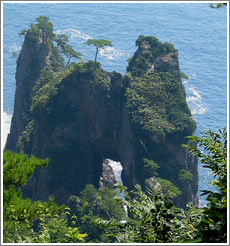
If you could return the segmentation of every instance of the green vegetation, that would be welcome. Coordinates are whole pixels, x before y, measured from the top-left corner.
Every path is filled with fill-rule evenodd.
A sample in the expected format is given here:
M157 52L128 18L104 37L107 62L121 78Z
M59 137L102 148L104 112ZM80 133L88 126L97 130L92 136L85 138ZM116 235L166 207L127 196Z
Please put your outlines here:
M138 184L135 189L129 194L123 186L119 187L121 191L125 192L125 200L120 199L120 202L126 205L130 214L130 218L128 220L119 222L118 223L109 221L101 220L96 221L104 227L115 228L119 231L115 236L118 243L168 243L189 242L195 231L195 227L199 218L199 214L197 210L193 208L191 208L186 212L181 209L177 208L171 203L167 194L164 195L159 187L149 188L147 193L143 192Z
M68 60L65 67L66 67L70 64L70 60L73 58L80 60L81 60L80 56L82 56L82 54L78 52L75 51L71 45L67 44L69 40L67 36L62 34L56 35L53 31L53 25L50 21L48 17L44 16L38 16L40 17L36 18L37 23L35 24L31 23L29 30L23 30L19 33L18 34L20 37L28 35L33 40L37 42L41 42L41 40L52 50L50 59L53 71L56 72L62 68L63 68L64 59L63 58L61 54L61 53L65 55L66 56ZM56 43L56 45L53 44Z
M39 40L41 38L43 42L44 42L47 44L51 44L55 37L55 33L53 31L53 24L50 22L48 17L44 16L40 16L36 18L37 23L35 24L31 23L30 25L30 29L28 31L24 30L20 33L19 32L19 36L21 36L30 33L31 38L35 40Z
M64 47L64 50L63 51L66 56L67 56L68 60L66 66L67 68L70 62L71 58L73 58L81 60L80 56L82 56L82 54L78 52L75 51L72 47L72 46L66 44Z
M188 211L175 207L171 200L177 192L164 180L157 178L161 185L150 188L144 193L138 184L134 191L128 192L126 188L120 185L117 186L126 198L117 197L117 192L106 187L98 190L90 184L82 191L79 197L75 196L70 197L69 202L71 210L64 206L59 207L51 199L47 202L33 202L29 199L22 199L19 187L25 184L27 180L36 168L46 167L48 160L42 160L22 154L14 154L5 150L3 158L3 196L4 242L16 243L21 242L33 243L66 242L108 242L131 243L194 243L227 243L227 136L226 129L217 133L209 131L201 138L193 136L189 137L190 142L196 142L198 146L203 147L202 151L190 145L184 145L190 149L190 153L200 158L205 167L213 172L214 179L210 184L216 186L215 191L204 190L202 195L207 195L208 205L203 208L196 209L188 205ZM155 163L145 159L145 163L155 171L158 167ZM124 204L128 208L129 218L125 217ZM182 169L181 173L191 177ZM74 213L79 217L77 221ZM120 202L118 206L116 201Z
M226 4L228 3L217 3L213 4L210 4L210 7L213 8L221 8L228 5Z
M20 151L24 151L24 147L25 145L29 145L34 132L34 120L30 120L25 129L21 134L18 139L17 146L17 147Z
M58 86L63 80L65 78L71 74L74 70L76 66L73 65L66 68L59 72L52 75L50 72L51 71L43 70L40 77L32 90L33 92L32 97L32 101L31 105L30 110L33 114L43 111L47 112L49 109L48 104L53 96L55 96L58 92Z
M104 49L107 46L112 46L111 42L107 40L101 39L89 39L84 43L86 44L95 46L96 50L95 59L95 64L96 62L98 53L100 49Z
M103 230L99 226L95 224L95 220L99 218L103 219L107 219L111 221L119 221L125 217L125 213L124 209L120 204L119 206L114 198L118 195L116 191L107 187L104 187L100 189L96 189L92 184L88 184L85 188L81 193L79 197L75 196L71 196L69 200L69 204L71 211L75 213L78 218L77 225L80 231L87 233L86 242L113 242L109 235L111 232Z
M172 75L168 73L156 73L150 72L139 77L131 78L130 85L126 91L126 95L127 101L126 105L132 121L134 123L141 126L146 131L164 138L166 134L179 133L182 137L192 134L195 128L195 124L191 116L190 110L186 102L184 88L182 87L179 74ZM174 96L176 92L177 96Z
M59 84L63 82L65 78L66 78L75 72L75 75L79 76L79 79L83 78L88 80L90 84L91 83L95 85L101 86L107 91L109 91L109 82L104 79L105 75L98 65L95 70L95 67L92 62L87 62L89 63L84 63L72 64L68 67L57 73L53 74L49 71L43 70L40 77L33 88L32 101L30 111L34 114L36 110L38 111L46 109L48 104L52 99L58 92Z
M69 64L71 59L74 58L80 60L81 60L80 56L82 56L82 54L78 52L77 52L73 49L71 45L70 45L66 43L70 41L69 40L67 36L62 34L58 34L55 40L57 44L57 47L59 47L61 52L68 58L68 60L65 67L68 67Z
M171 44L165 43L161 43L157 38L150 36L148 37L140 35L136 42L138 49L132 58L130 58L127 70L131 75L130 77L130 85L127 89L126 93L127 101L127 106L132 122L140 126L145 130L162 138L166 135L173 136L172 139L183 138L188 135L192 135L195 129L195 123L192 118L190 110L186 102L184 88L181 82L181 78L188 78L185 74L179 71L179 66L171 65L178 61L178 53Z
M11 153L13 152L6 151L4 152L3 161L3 182L4 188L16 187L21 186L26 184L27 180L31 175L37 167L38 168L45 167L48 163L48 159L42 160L37 159L33 156L30 158L22 153L16 154Z
M41 16L37 18L36 17L37 23L38 21L37 25L36 25L39 31L39 36L41 33L43 40L51 39L49 40L54 40L55 36L54 32L53 31L53 24L50 22L48 17L45 16Z
M4 243L38 243L71 242L84 242L85 234L80 234L77 227L75 226L76 222L76 217L68 218L68 207L62 206L61 207L55 204L51 198L48 202L41 202L39 201L33 202L29 199L22 199L20 187L25 185L28 179L37 168L45 167L48 163L48 159L42 160L36 158L32 155L30 158L22 153L17 154L8 151L4 151L3 160L3 238Z
M183 169L181 169L178 175L178 179L183 182L184 181L188 180L192 180L193 179L193 175L190 171Z
M145 163L144 167L146 168L148 173L149 173L150 176L156 176L158 175L156 171L159 167L160 169L160 166L152 160L146 159L148 158L143 158L143 162Z
M153 177L154 183L153 182L151 179L152 178L146 179L146 182L150 187L155 186L158 184L159 184L158 186L165 195L171 197L177 197L177 196L182 194L182 193L179 188L178 188L172 184L169 180L163 179L159 177L155 178L158 174L156 171L156 170L161 167L157 164L152 160L151 160L144 158L143 161L145 163L144 167L145 167L149 175Z
M208 202L207 206L203 208L202 215L202 219L197 226L198 232L196 236L196 241L199 242L214 243L218 243L227 242L227 176L227 135L226 128L223 130L219 130L219 133L215 133L209 130L204 134L202 138L194 136L189 137L190 142L196 142L200 148L203 148L203 151L197 149L197 148L187 145L185 146L189 148L191 153L199 158L204 166L202 167L210 169L213 174L215 179L211 181L210 185L215 186L215 191L203 190L201 195L207 195L206 199Z
M155 179L160 183L162 191L162 192L168 196L173 197L177 197L175 196L181 195L182 192L168 180L164 179L158 177L158 178Z
M123 243L227 243L227 136L226 129L217 133L210 131L206 132L202 138L193 136L189 137L190 142L196 142L199 146L204 147L203 152L190 145L184 145L190 149L190 153L200 158L205 168L211 170L215 178L210 184L216 186L215 191L204 190L202 195L208 195L206 199L208 203L206 207L197 209L193 208L189 203L187 211L175 207L170 200L173 196L171 193L163 193L160 186L156 186L148 189L147 193L143 192L138 184L135 190L130 192L123 186L118 186L125 195L125 200L120 197L120 203L127 206L130 216L130 218L125 221L116 222L107 220L98 219L97 222L103 227L108 227L119 231L114 235L116 242Z
M134 56L129 59L129 61L127 69L128 72L131 72L132 76L140 76L146 73L150 69L157 58L172 53L175 55L177 54L177 50L175 50L172 44L167 43L163 43L163 44L156 38L152 36L146 36L140 35L136 41L136 46L138 46L138 50L135 52Z

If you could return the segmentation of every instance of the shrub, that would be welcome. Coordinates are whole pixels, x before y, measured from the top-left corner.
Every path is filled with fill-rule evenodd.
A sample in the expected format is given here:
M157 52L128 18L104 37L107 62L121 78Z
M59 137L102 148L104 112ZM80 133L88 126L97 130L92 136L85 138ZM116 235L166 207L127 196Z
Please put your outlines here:
M185 181L188 180L192 181L193 177L193 175L190 171L183 169L181 169L178 175L178 179L181 181Z

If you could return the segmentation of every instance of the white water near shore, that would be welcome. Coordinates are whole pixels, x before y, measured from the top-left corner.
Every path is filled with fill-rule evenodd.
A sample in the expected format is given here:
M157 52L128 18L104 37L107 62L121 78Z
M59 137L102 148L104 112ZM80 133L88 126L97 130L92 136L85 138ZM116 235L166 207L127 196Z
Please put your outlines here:
M10 130L12 115L10 115L3 111L2 118L2 145L3 149L6 143L7 137L10 131Z
M186 100L191 110L191 114L194 115L202 115L206 113L206 108L203 104L203 100L201 94L200 96L200 92L196 89L195 89L193 85L191 84L190 79L182 81L187 93L186 98ZM194 77L195 76L194 74L190 77Z

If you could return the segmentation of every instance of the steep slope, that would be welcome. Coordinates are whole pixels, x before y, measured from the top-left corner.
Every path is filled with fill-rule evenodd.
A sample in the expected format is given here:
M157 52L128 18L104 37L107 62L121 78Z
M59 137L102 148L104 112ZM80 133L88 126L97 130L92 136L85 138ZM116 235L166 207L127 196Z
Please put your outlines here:
M53 195L58 203L65 203L70 195L78 194L88 182L97 186L102 173L102 165L104 157L120 162L123 167L122 178L124 185L131 189L138 183L144 186L145 180L150 176L144 165L143 157L155 161L159 166L158 173L161 178L170 180L173 184L181 189L182 193L175 200L176 205L184 207L190 201L197 205L197 190L198 186L197 163L196 159L189 155L187 150L180 145L185 142L185 136L193 134L195 125L185 99L185 92L182 85L177 52L172 45L160 43L156 38L140 36L137 41L138 50L130 60L127 69L128 73L124 76L116 72L110 73L104 71L99 63L89 62L72 63L68 68L62 69L54 73L47 63L43 65L52 50L47 45L47 51L42 57L40 67L36 69L29 69L29 73L34 74L34 80L27 85L23 72L28 70L25 65L26 54L31 52L31 42L26 36L17 66L17 73L22 75L16 77L17 91L16 89L14 118L6 148L16 151L22 150L29 154L33 154L39 157L50 157L50 163L46 169L36 171L23 191L24 196L44 200ZM181 170L190 171L193 175L193 180L179 181L178 176ZM28 120L22 125L23 117L17 112L24 112L29 115ZM41 53L38 49L33 56L40 57ZM20 101L24 102L20 107L16 105ZM42 70L45 66L47 71Z
M29 109L31 102L31 97L32 89L36 82L39 78L43 69L49 69L50 71L54 71L54 63L56 68L56 69L60 69L63 65L58 59L52 50L52 43L39 37L36 37L30 28L26 34L24 42L20 53L17 62L17 66L15 78L16 78L16 88L14 104L14 113L12 119L11 129L10 134L7 139L6 149L15 150L16 148L17 140L21 134L24 130L27 124L30 117Z

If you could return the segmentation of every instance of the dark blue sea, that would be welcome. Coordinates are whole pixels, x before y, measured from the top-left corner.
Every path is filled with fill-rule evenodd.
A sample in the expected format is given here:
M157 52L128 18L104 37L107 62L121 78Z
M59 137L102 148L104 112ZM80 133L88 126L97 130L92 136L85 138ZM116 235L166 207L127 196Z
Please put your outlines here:
M180 69L190 78L183 81L187 95L187 101L197 124L196 136L208 129L215 130L227 126L227 8L213 9L206 3L156 3L152 2L146 3L49 3L9 3L3 3L3 117L3 144L9 129L11 116L13 112L15 85L15 77L16 61L12 56L12 52L19 53L23 41L17 34L24 29L28 29L29 24L36 21L36 17L43 15L49 17L54 26L55 32L69 35L70 43L77 51L82 53L84 60L94 60L94 51L92 47L83 44L88 38L109 39L114 46L99 54L98 60L106 70L125 73L128 59L136 51L135 42L139 35L153 35L163 42L173 43L175 47L179 52ZM206 189L212 175L199 164L199 190Z

